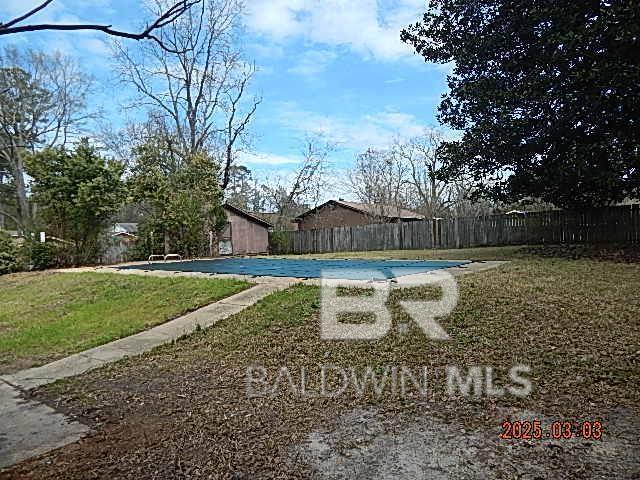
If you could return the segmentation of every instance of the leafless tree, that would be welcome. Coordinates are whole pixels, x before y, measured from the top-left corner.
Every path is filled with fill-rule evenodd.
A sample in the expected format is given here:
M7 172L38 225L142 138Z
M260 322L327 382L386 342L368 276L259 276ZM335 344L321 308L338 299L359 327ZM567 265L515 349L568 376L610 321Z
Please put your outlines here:
M0 35L6 35L29 32L47 30L68 31L89 30L98 31L112 36L136 40L153 40L160 48L170 51L176 51L165 44L159 35L162 28L172 23L188 11L194 6L203 0L182 0L169 6L158 14L154 21L150 23L140 32L134 33L113 29L111 25L89 24L29 24L23 25L23 23L52 4L54 0L46 0L25 13L5 22L0 22Z
M272 179L265 184L263 189L268 197L270 208L278 214L278 219L276 223L280 225L310 207L317 206L326 190L331 170L329 156L337 148L335 143L328 140L321 135L307 135L304 141L301 153L302 157L301 165L293 172L288 181L282 178Z
M123 44L115 43L121 78L135 87L140 97L133 107L146 106L165 118L179 142L180 153L186 158L204 150L220 163L220 186L225 189L229 181L229 174L236 155L246 140L247 128L260 102L259 97L246 101L247 89L255 69L243 60L236 37L243 5L240 0L203 0L199 7L191 8L163 29L160 38L169 49L149 42L134 50L129 50ZM154 0L151 15L166 9L167 0Z
M389 208L408 208L416 210L430 218L452 216L472 216L486 213L489 208L488 204L472 198L470 187L471 183L462 178L451 181L442 181L438 174L442 166L437 150L443 139L443 133L433 129L426 129L422 135L404 140L397 138L388 150L379 150L369 149L357 157L355 164L349 173L347 188L361 201L378 208L377 216L389 212Z
M12 217L21 229L31 225L32 215L29 204L24 161L25 153L44 147L49 147L66 144L68 140L78 134L82 126L91 116L86 110L85 100L92 83L91 78L82 73L74 61L58 53L50 55L29 50L20 51L8 46L0 56L0 158L7 168L13 186L17 205L16 214Z
M126 174L134 166L133 161L136 155L136 149L144 145L154 145L158 148L162 149L164 154L171 159L171 164L167 166L175 172L183 166L183 161L180 151L179 141L167 121L166 117L151 111L146 119L141 122L129 121L121 128L114 129L110 122L102 121L96 136L101 145L108 155L123 163L126 167Z
M485 215L489 215L494 212L497 205L489 200L481 198L473 198L473 191L472 182L461 178L452 183L451 188L451 193L452 203L450 207L450 212L453 217L475 217Z
M438 178L438 171L441 166L438 156L437 150L443 139L442 134L436 130L427 129L423 135L411 138L406 141L396 140L392 148L393 153L397 158L399 162L407 166L410 185L414 194L417 198L412 202L428 218L443 216L447 210L455 202L454 193L451 183L443 181Z
M389 214L389 206L398 209L406 206L408 195L408 169L391 150L375 150L370 148L357 156L355 163L348 175L347 188L362 202L377 207L380 211L373 214L381 216ZM372 211L376 212L375 207Z

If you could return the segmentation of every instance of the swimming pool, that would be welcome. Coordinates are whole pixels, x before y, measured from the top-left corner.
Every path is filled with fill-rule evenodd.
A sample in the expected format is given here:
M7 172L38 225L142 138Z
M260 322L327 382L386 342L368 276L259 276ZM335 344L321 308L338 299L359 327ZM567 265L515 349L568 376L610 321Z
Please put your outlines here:
M159 270L185 272L198 272L216 274L231 274L257 276L293 277L300 278L320 278L320 277L361 280L366 279L385 279L463 265L469 262L463 261L428 260L390 260L368 259L287 259L265 258L220 258L222 259L185 261L179 262L162 262L140 265L119 267L123 269Z

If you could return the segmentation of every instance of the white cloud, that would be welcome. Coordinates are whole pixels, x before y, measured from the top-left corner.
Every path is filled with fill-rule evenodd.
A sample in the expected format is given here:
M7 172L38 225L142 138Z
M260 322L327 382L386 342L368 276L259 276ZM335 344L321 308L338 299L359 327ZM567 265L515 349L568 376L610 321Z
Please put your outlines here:
M282 40L287 37L302 34L302 26L297 17L296 12L302 10L305 6L306 0L253 0L248 5L247 24L256 32L269 34L277 40Z
M409 54L413 51L411 47L400 41L400 30L410 23L418 20L425 7L423 0L395 0L391 1L371 0L254 0L249 3L246 24L253 32L267 36L276 41L300 37L311 42L333 46L346 46L363 55L387 60L396 59Z
M296 65L288 70L288 72L305 76L313 76L323 72L329 64L335 60L338 54L329 50L309 50L302 55Z
M295 157L263 152L252 153L250 152L244 152L239 154L239 163L245 165L266 165L275 166L299 163L300 159Z
M420 135L428 127L411 114L390 111L386 111L363 115L358 118L342 118L337 116L317 114L297 108L296 104L291 102L283 102L277 107L278 115L276 120L286 128L303 133L309 132L323 134L333 141L339 143L341 147L362 151L369 147L378 148L384 148L390 145L395 137L410 137Z
M34 8L42 3L42 0L4 0L0 9L0 13L4 16L14 18L30 11ZM53 17L50 15L55 12L59 12L64 10L64 6L59 2L53 3L29 19L29 21L36 19L39 21L51 20ZM3 18L4 22L9 19Z
M280 45L274 44L256 43L252 43L248 45L248 50L253 54L257 56L262 58L269 59L279 58L283 56L284 52L284 48Z
M111 50L109 44L101 38L95 37L88 38L82 39L81 44L82 48L91 53L100 57L109 58L111 54Z

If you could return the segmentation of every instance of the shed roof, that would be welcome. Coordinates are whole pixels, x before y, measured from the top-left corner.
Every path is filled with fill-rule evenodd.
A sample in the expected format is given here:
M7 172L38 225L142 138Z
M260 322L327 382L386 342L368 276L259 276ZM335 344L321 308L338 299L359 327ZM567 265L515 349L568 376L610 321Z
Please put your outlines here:
M246 211L238 207L228 203L223 204L223 208L232 212L235 214L245 218L253 222L261 225L267 228L272 228L273 226L272 224L259 217L252 213Z

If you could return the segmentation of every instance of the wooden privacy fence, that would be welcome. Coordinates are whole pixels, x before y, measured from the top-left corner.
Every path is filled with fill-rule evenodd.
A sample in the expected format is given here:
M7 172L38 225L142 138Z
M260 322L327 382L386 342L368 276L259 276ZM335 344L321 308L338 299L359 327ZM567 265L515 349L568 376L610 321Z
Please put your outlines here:
M613 243L640 244L640 204L634 204L586 210L580 212L559 210L519 214L440 219L410 222L379 224L298 231L274 232L270 234L270 248L273 254L312 253L398 249L457 248L534 244Z

